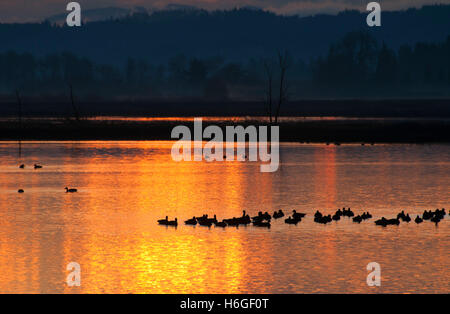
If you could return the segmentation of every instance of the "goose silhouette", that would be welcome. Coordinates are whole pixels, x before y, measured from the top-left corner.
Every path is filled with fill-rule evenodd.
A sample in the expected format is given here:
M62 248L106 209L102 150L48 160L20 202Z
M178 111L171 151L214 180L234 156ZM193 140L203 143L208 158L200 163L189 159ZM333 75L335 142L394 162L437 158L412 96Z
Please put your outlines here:
M287 217L289 218L285 219L285 223L288 224L295 224L295 225L299 222L301 221L296 219L295 219L291 217Z
M77 189L71 188L70 189L67 187L65 187L66 193L76 193L77 191Z
M274 215L272 215L274 219L278 219L284 217L284 214L282 210L281 209L277 212L276 210L273 214Z
M41 165L35 164L34 165L34 169L39 169L43 168Z
M25 167L24 163L23 165L22 163L19 167L20 169L24 169Z
M221 227L223 228L227 226L227 223L223 221L221 222L216 222L215 225L217 227Z
M253 224L254 226L259 227L263 227L270 228L271 226L270 222L258 221L254 221Z
M185 221L185 224L188 225L196 225L197 223L197 221L195 217L191 218L193 219L189 219Z
M19 193L24 193L24 190L23 189L19 189L18 192Z

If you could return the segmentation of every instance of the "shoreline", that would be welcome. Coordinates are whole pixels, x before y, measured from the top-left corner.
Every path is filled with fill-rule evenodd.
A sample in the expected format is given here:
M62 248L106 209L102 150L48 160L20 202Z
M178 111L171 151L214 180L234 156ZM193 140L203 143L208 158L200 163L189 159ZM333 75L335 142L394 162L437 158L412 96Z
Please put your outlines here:
M450 143L450 119L422 120L398 120L366 119L364 120L311 120L291 122L280 122L280 142L321 143L368 143ZM193 132L193 121L123 121L93 120L59 120L53 121L38 120L34 121L25 121L21 124L16 121L0 122L0 141L80 141L85 140L124 141L155 140L178 140L171 138L172 129L176 126L185 125ZM232 125L241 125L245 127L250 125L261 126L266 126L266 123L259 123L255 124L244 121L235 122L231 121L222 122L212 121L203 121L203 129L209 125L216 125L222 128Z

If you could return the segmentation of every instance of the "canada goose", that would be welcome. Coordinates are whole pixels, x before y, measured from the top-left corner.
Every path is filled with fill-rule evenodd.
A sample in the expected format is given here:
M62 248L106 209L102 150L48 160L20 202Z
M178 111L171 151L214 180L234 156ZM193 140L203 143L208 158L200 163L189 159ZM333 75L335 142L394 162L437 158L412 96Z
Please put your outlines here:
M212 226L212 222L209 220L199 220L198 223L201 226L205 226L210 227Z
M395 219L391 219L387 220L387 223L390 225L399 225L400 223L399 219L393 218Z
M223 221L221 222L216 222L215 225L217 227L221 227L223 228L227 226L227 223Z
M40 169L43 167L41 165L35 164L34 165L34 169Z
M185 224L188 225L196 225L197 223L197 221L195 217L191 218L193 219L189 219L185 221Z
M65 187L66 193L76 193L77 191L78 190L73 188L69 189L68 187Z
M385 226L389 223L387 223L387 219L384 217L383 217L380 219L375 221L376 226L377 225L380 225L384 227L387 227Z
M294 219L298 219L300 220L307 215L304 213L297 213L296 210L293 210L293 212L292 216Z
M342 215L340 215L337 213L336 213L332 216L332 220L337 221L339 221L341 216Z
M287 217L289 218L285 219L285 223L288 224L294 224L296 225L297 223L301 221L301 220L294 219L291 217Z
M275 219L282 218L284 215L283 211L281 209L277 212L276 210L273 214L273 218Z
M435 216L431 218L430 221L435 223L437 226L440 221L441 219L439 216Z
M170 226L176 226L174 227L178 226L177 218L176 217L174 221L167 221L167 225Z
M416 219L415 217L415 223L419 224L423 222L423 219L418 216L420 215L417 215Z
M19 189L18 192L19 193L24 193L24 190L23 189Z
M25 167L24 163L23 165L22 163L19 167L20 169L24 169Z
M408 213L406 216L401 219L405 222L409 222L408 223L412 220L411 219L409 215Z
M167 224L168 220L168 216L166 216L165 219L162 219L157 221L158 223L163 225Z
M257 227L263 227L270 228L271 226L270 222L266 222L260 221L258 222L253 222L253 225Z
M167 218L160 220L158 220L158 222L160 225L173 226L178 226L177 218L176 217L174 221L170 221L168 220L168 216L165 217Z

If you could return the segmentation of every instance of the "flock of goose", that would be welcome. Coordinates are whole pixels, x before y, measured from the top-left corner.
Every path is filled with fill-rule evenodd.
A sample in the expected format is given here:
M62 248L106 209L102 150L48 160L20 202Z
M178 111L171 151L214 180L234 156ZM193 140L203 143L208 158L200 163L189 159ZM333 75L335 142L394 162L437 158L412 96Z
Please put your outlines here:
M271 219L278 219L286 216L282 210L275 211L271 216L268 212L263 213L259 212L257 216L251 217L244 210L241 217L235 217L219 221L215 214L212 219L206 214L199 217L193 217L185 221L185 225L189 225L193 226L197 225L209 227L213 226L218 227L237 226L242 225L246 226L250 224L256 227L262 227L271 228ZM360 223L365 220L371 219L372 215L368 212L355 216L354 212L350 208L346 209L345 206L342 210L338 209L334 214L324 215L320 211L316 211L314 215L314 222L321 224L331 223L333 221L338 221L343 217L351 218L353 222ZM424 211L422 217L418 215L414 220L415 224L419 224L426 220L433 222L437 225L446 215L446 211L443 207L442 209ZM388 219L384 217L375 221L375 224L385 227L389 225L399 225L401 221L409 223L412 219L403 211L398 214L396 218ZM307 215L304 213L299 213L293 210L292 214L283 221L287 224L292 224L297 225ZM167 215L164 219L157 220L158 224L168 226L178 226L178 219L169 220Z
M74 188L70 188L66 187L64 188L67 194L68 193L74 193L78 192L78 190ZM43 166L38 164L34 164L34 169L42 169L43 167ZM24 169L25 168L25 164L21 164L19 167L20 169ZM18 192L19 193L21 194L25 192L23 189L19 189Z

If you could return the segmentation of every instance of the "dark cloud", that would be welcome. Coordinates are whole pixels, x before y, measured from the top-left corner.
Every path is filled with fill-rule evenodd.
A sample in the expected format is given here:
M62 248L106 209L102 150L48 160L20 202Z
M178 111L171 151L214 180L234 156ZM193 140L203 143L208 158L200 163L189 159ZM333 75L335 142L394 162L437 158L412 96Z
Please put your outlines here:
M83 9L88 9L111 6L126 7L142 6L149 8L162 8L168 4L175 3L187 5L192 5L208 9L223 9L246 6L254 6L265 9L284 14L298 14L305 15L319 13L334 13L344 9L351 9L364 10L369 0L78 0ZM0 22L12 22L35 21L41 20L49 16L65 12L65 7L71 1L67 0L40 0L36 1L24 0L0 0ZM450 0L379 0L383 9L388 10L404 9L410 7L420 7L421 5L435 3L445 3L450 4Z

